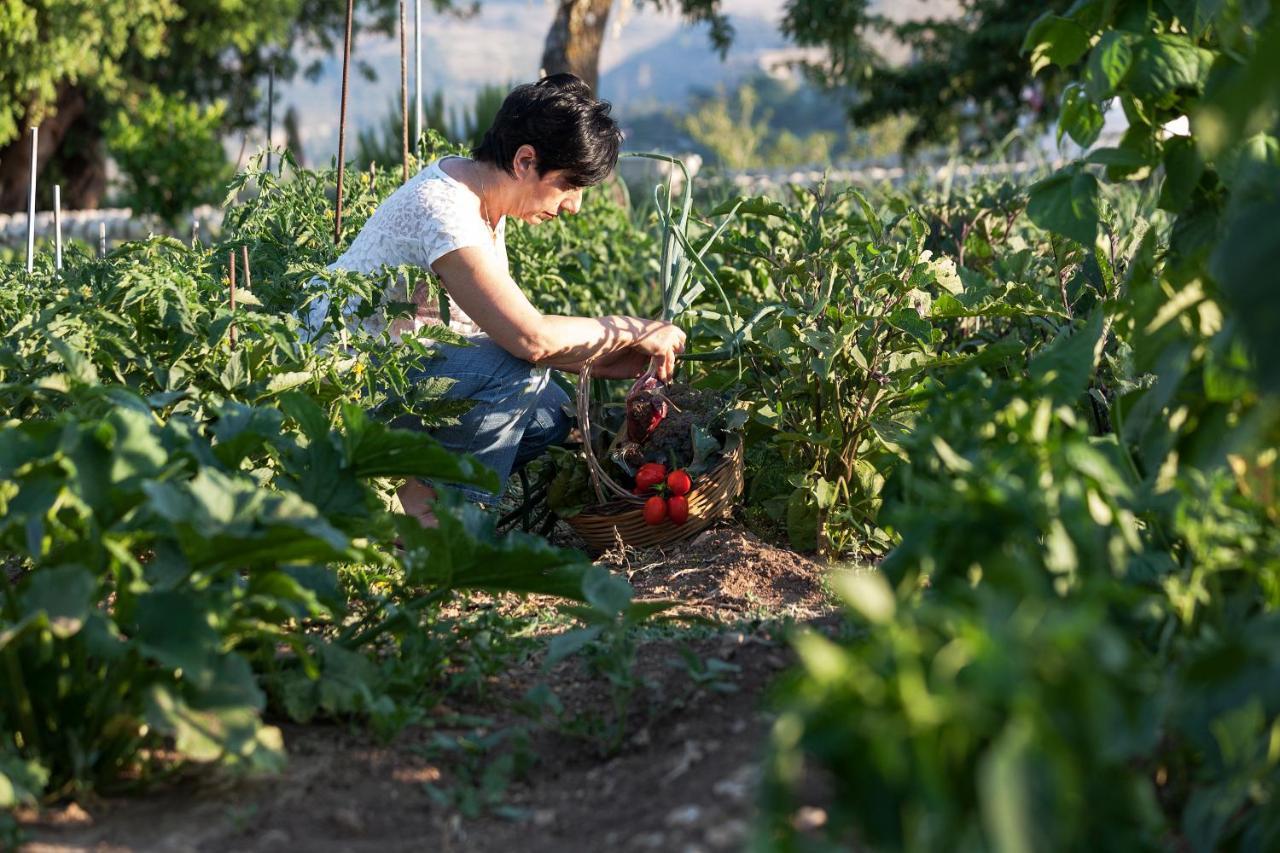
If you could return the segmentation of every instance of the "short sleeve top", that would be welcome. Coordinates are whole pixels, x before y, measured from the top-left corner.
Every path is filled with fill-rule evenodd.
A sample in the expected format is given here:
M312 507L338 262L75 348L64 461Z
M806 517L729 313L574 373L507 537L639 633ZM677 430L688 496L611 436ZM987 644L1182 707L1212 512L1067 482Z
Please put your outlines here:
M431 273L431 265L442 256L460 248L476 246L493 251L502 268L509 269L505 243L505 216L492 232L484 220L477 195L441 168L443 160L460 158L442 158L430 164L382 202L347 249L329 268L371 274L384 266L415 265ZM411 297L416 309L412 317L396 317L390 328L393 339L429 324L444 322L440 302L430 296L426 284L420 284ZM358 321L368 333L379 334L388 328L384 310L379 310L361 321L352 315L359 308L359 300L352 298L342 309L351 329ZM449 328L463 335L480 334L482 330L446 295ZM330 299L323 294L309 304L304 325L311 331L319 330L329 309ZM394 282L383 295L385 301L404 301L403 289L396 294Z

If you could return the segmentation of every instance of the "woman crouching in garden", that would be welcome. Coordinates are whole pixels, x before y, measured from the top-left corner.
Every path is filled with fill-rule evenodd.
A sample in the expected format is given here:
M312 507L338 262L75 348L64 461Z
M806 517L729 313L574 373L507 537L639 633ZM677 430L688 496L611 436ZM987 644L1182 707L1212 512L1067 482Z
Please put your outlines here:
M431 431L446 448L471 455L496 472L504 487L510 474L566 438L571 423L563 408L569 397L550 377L550 369L576 373L586 361L594 359L593 377L622 379L640 376L653 360L659 378L667 380L686 341L683 331L668 323L627 316L586 317L547 315L536 309L510 276L504 239L507 216L533 225L579 210L583 190L606 179L616 166L622 136L606 102L594 99L585 83L571 74L558 74L512 90L471 157L444 157L422 170L381 204L345 252L330 268L371 274L386 265L412 264L434 273L447 296L441 307L422 284L413 295L414 316L394 319L389 330L393 341L430 323L444 323L469 339L470 346L434 345L436 356L424 362L411 377L417 382L440 376L456 380L445 396L475 402L457 424ZM413 478L397 493L406 513L432 525L434 490ZM314 330L328 310L327 298L313 301L307 320ZM468 498L491 504L502 492L493 494L462 488ZM385 314L365 322L372 332L386 330ZM395 424L422 429L421 423L409 417Z

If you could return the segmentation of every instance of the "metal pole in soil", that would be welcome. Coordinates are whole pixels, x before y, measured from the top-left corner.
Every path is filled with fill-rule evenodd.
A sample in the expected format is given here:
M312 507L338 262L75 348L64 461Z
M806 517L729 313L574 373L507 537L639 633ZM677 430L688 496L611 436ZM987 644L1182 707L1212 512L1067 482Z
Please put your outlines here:
M229 275L230 309L233 315L236 308L236 254L233 248L229 253ZM236 344L236 329L233 321L229 329L229 338L230 348L234 351Z
M343 59L340 115L337 187L334 241L336 246L340 243L342 228L343 198L343 185L345 174L345 136L349 83L349 71L352 37L352 27L354 0L348 0L347 5L346 24Z
M272 170L272 153L274 122L274 97L275 63L274 57L269 72L268 83L267 128L267 165L266 169L268 173Z
M34 252L37 178L38 126L32 126L31 131L31 143L27 237L26 271L31 274L34 268Z
M99 222L99 258L105 258L107 251L106 226L105 222Z
M402 132L402 183L408 181L409 175L409 126L408 103L407 65L406 54L406 21L405 0L400 0L399 5L401 104Z
M423 133L423 97L422 74L421 39L421 0L414 0L415 11L414 16L415 107L415 137L414 146L416 151Z
M60 271L63 265L62 260L63 249L62 236L61 209L60 185L54 185L54 217L55 239L55 269Z

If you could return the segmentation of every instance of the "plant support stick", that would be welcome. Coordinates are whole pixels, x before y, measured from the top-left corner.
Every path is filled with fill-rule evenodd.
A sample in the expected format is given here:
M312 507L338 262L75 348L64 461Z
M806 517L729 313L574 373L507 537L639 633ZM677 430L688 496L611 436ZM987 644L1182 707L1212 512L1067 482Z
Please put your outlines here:
M229 251L229 278L230 310L234 316L236 306L236 255L234 249ZM234 351L236 344L236 327L235 329L234 319L229 328L229 334L230 348Z
M399 7L400 53L401 110L402 140L402 182L407 182L409 177L409 126L406 46L406 23L405 0L400 0Z
M272 154L274 123L274 93L275 71L275 61L274 59L268 73L267 133L267 149L266 170L269 174L272 169Z
M107 253L107 249L106 226L105 222L99 222L99 258L105 258Z
M421 0L414 0L414 34L415 92L415 152L423 133L423 96L421 46Z
M26 272L32 274L34 267L34 254L35 232L37 165L38 139L38 127L31 127L31 144L27 238Z
M349 83L349 68L352 38L352 25L354 0L348 0L347 5L341 92L338 159L337 189L334 240L335 246L340 243L342 228L343 198L343 185L345 174L345 136Z
M61 211L60 185L54 185L54 217L55 239L55 269L60 271L62 268L62 234Z

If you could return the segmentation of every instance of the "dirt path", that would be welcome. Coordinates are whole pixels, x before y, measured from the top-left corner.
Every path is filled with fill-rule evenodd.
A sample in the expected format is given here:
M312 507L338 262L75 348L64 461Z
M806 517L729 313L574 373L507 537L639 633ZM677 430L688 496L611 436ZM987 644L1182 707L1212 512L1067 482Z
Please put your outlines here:
M436 725L410 728L385 745L353 727L284 725L290 761L280 778L230 781L199 774L141 796L71 805L27 817L31 853L58 851L490 851L737 850L743 846L753 822L757 775L768 735L767 688L791 658L773 622L682 639L657 639L639 647L635 670L638 686L629 707L626 741L614 755L602 755L598 723L610 717L613 696L604 678L589 675L575 658L546 671L536 659L504 675L483 707L456 707ZM676 555L626 554L620 567L646 597L679 597L704 614L735 618L768 612L812 620L827 609L815 565L732 528L710 532ZM520 700L538 683L545 683L564 706L558 721L534 721ZM473 756L457 746L459 736L486 747ZM701 679L691 677L690 659L702 670Z

